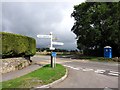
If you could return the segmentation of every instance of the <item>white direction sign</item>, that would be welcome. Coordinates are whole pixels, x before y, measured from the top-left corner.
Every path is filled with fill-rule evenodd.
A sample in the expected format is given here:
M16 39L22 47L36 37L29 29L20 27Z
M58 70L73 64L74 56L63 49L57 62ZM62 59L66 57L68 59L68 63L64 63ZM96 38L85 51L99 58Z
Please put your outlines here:
M53 45L64 45L64 43L60 42L52 42Z
M60 42L53 42L53 40L57 38L53 37L53 36L52 32L50 32L50 35L37 35L38 38L41 38L50 39L51 43L50 48L50 50L54 50L56 49L52 46L55 45L64 45L64 43Z
M51 50L55 50L55 48L53 47L48 48Z
M50 39L51 37L51 35L37 35L38 38L43 38Z

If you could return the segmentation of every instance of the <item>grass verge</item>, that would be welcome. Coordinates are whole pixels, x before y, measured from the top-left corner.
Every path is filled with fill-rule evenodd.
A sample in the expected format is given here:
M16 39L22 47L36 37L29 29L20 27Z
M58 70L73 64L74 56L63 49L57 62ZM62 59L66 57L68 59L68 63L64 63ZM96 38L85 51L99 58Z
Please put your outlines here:
M35 87L35 86L47 84L59 79L63 76L65 75L66 71L65 67L59 64L56 64L56 68L51 68L50 65L51 64L47 65L41 68L30 73L15 79L10 80L2 82L0 83L2 83L2 87L3 89L8 88L28 88Z
M79 56L79 59L83 59L91 61L95 61L104 62L116 62L114 59L110 58L99 57L89 56Z

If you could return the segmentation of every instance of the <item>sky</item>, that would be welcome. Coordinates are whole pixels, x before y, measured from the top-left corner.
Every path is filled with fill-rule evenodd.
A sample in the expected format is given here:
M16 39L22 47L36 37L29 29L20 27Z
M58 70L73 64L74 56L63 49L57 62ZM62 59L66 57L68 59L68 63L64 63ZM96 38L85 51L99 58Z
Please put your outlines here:
M71 13L72 13L74 9L74 5L77 5L85 1L83 0L73 0L69 1L65 0L60 1L54 0L50 1L46 0L42 1L43 0L38 1L34 0L35 1L29 0L23 0L15 2L14 0L11 0L11 2L7 0L5 1L3 1L2 4L0 3L0 7L2 5L2 17L0 21L0 26L2 26L2 31L4 32L8 32L13 33L20 34L32 37L36 39L36 43L38 48L46 48L50 46L50 39L45 39L37 38L38 33L39 34L46 35L50 34L50 32L52 32L54 37L56 37L58 42L62 42L65 44L62 46L55 46L55 48L65 49L70 50L75 50L77 46L76 43L76 38L75 40L76 35L71 31L71 29L75 22L73 17L71 17Z

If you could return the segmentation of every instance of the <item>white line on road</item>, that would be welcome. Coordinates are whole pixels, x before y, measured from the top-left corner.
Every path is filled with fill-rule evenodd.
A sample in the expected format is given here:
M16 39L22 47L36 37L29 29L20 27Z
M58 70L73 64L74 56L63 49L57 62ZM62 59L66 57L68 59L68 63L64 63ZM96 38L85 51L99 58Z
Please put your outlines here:
M83 68L81 67L77 68L67 65L63 65L66 67L68 67L75 70L80 70L81 69L83 71L92 71L97 72L95 73L101 74L105 72L106 72L106 70L98 69L95 71L93 70L95 69L87 68ZM118 76L119 76L119 72L112 71L111 70L109 74L108 72L109 75Z
M119 74L119 72L111 71L110 72L110 73L114 73Z
M70 68L74 68L72 66L64 65L65 66Z
M109 75L118 76L120 75L116 73L108 73Z
M71 68L77 70L81 70L78 68L71 67Z
M87 68L83 69L83 71L92 71L94 70L90 68Z
M94 72L99 73L104 73L106 71L104 70L98 69Z
M107 73L110 75L118 76L120 74L111 73Z
M107 73L110 75L119 76L119 72L111 71L109 72L111 73Z
M104 90L113 90L113 89L106 87L105 86Z
M62 66L66 66L68 65L64 65Z
M67 65L66 65L62 65L66 67L72 67Z
M71 66L65 65L63 65L72 69L79 70L81 69L73 67Z

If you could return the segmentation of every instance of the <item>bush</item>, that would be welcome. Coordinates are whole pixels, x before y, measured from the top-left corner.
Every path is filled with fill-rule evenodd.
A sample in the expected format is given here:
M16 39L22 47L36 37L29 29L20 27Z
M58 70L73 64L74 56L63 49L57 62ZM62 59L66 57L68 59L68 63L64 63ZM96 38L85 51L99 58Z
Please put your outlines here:
M10 57L23 56L31 56L35 55L36 51L36 42L34 38L29 37L16 34L8 33L4 32L0 32L0 37L1 35L0 40L2 40L2 58L6 57Z
M99 56L99 57L104 55L104 51L102 50L105 48L101 48L97 49L93 49L95 50L89 49L85 49L84 51L84 55L91 56Z
M112 61L112 58L110 58L98 57L98 60L103 61Z

